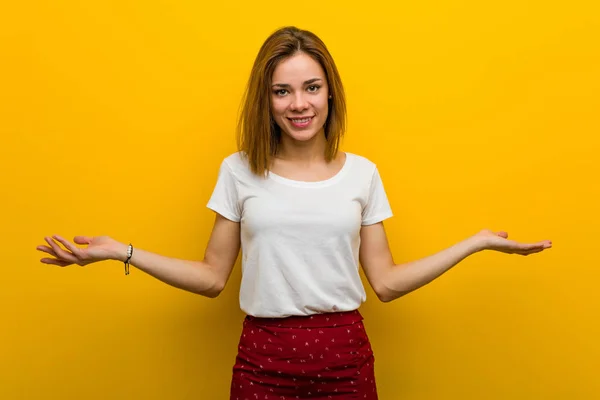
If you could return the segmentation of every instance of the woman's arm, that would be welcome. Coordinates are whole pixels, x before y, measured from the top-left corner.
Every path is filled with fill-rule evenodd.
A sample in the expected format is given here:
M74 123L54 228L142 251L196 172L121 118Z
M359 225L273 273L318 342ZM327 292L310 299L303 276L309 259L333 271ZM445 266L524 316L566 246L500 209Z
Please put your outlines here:
M167 257L135 247L129 264L170 285L188 291L212 298L218 296L224 288L228 280L238 255L240 247L240 224L229 220L217 214L209 241L206 248L204 260L200 261L191 261ZM54 239L64 245L67 250L62 249L53 239L45 238L49 246L38 246L37 249L54 256L55 258L43 258L41 262L54 265L65 266L76 264L83 266L95 262L106 260L118 260L124 262L127 257L127 245L119 242L107 236L88 237L84 236L78 236L74 238L75 243L87 245L87 248L79 248L69 241L59 236L53 236Z
M504 232L495 233L489 230L484 230L450 247L432 255L418 260L398 265L394 263L389 246L383 223L362 227L361 234L360 260L368 280L380 300L386 302L392 301L429 283L453 267L465 258L482 250L489 250L526 255L539 252L552 246L550 241L542 241L535 243L524 244L507 239L508 235Z

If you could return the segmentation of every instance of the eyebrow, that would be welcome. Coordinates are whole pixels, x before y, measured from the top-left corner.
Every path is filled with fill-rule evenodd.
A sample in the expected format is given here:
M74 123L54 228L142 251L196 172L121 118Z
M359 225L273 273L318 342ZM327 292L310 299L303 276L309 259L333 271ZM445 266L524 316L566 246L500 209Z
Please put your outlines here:
M323 79L319 78L314 78L304 82L304 85L310 84L316 82L316 81L320 81ZM274 87L280 87L287 88L292 87L288 84L283 84L277 83L272 85Z

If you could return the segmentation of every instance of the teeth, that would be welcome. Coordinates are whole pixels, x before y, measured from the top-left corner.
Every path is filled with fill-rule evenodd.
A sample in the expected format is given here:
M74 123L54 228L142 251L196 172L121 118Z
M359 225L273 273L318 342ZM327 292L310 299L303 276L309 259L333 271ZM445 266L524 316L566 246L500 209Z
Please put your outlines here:
M298 123L304 123L310 121L311 118L305 118L303 119L292 119L293 122Z

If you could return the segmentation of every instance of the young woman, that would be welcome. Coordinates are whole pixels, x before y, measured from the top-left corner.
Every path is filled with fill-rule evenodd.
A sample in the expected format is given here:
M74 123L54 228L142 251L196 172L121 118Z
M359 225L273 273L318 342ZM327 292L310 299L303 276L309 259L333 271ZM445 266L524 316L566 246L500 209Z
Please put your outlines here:
M217 213L203 261L189 261L170 258L132 247L106 236L94 237L78 236L73 239L81 248L59 236L44 238L49 245L36 248L55 257L41 259L43 263L65 266L73 264L84 265L103 260L121 260L128 269L130 264L170 285L209 297L216 297L225 287L241 247L242 253L242 281L240 291L240 306L247 315L244 321L231 383L231 399L377 399L373 354L358 308L367 299L358 271L359 261L369 282L380 301L389 302L430 282L468 256L485 249L527 255L552 247L549 241L525 244L509 240L506 233L483 230L445 250L424 259L396 266L389 249L383 223L392 213L377 167L365 157L337 150L345 128L346 110L343 86L335 64L324 43L312 33L291 26L275 31L263 44L253 66L239 123L239 151L224 160L208 207Z

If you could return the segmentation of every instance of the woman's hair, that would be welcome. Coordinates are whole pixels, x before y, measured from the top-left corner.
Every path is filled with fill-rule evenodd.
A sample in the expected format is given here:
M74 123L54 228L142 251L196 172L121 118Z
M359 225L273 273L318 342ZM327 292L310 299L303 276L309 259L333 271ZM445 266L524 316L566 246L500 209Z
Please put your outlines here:
M312 33L292 26L279 29L270 35L262 45L254 63L242 102L242 107L237 127L239 149L247 158L252 172L258 175L267 175L273 158L277 153L282 131L273 118L271 111L271 95L272 75L277 65L282 61L300 52L307 54L320 64L325 73L330 96L328 116L324 126L326 141L325 159L329 162L335 158L342 137L346 128L346 105L344 91L340 76L333 59L322 40Z

